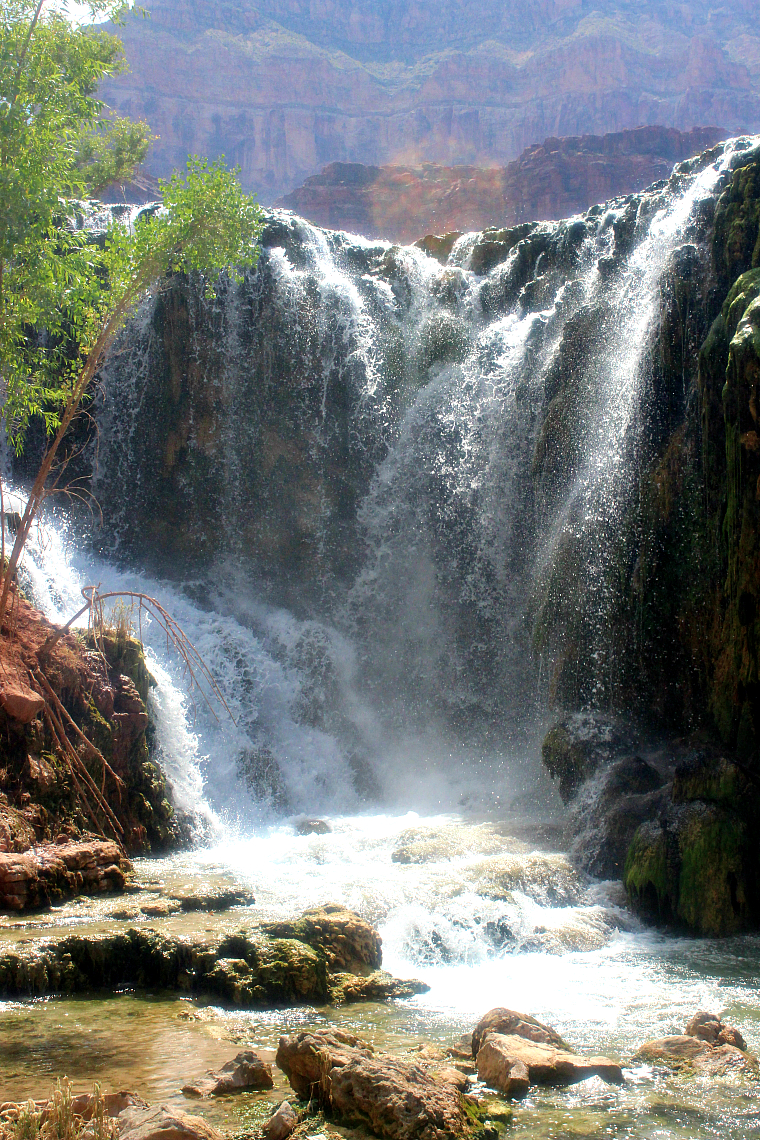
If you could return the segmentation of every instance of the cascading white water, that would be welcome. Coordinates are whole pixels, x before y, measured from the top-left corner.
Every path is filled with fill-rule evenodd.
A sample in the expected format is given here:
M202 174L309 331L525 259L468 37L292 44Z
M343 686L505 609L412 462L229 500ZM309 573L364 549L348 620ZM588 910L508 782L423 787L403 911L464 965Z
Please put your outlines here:
M139 560L169 535L164 564L186 587L158 585L219 678L238 727L218 727L201 702L194 723L175 733L183 754L213 776L213 800L240 809L240 771L252 773L246 798L274 811L355 809L361 800L438 808L469 802L504 804L536 785L535 742L542 722L541 691L532 663L530 606L567 545L588 532L601 548L586 568L592 594L596 569L603 594L605 534L627 492L647 395L647 353L658 311L660 285L677 250L693 239L694 207L711 194L747 142L738 142L703 167L683 167L671 185L566 222L523 227L492 269L481 260L489 235L460 237L445 266L416 250L326 232L277 212L258 270L241 289L223 289L212 307L190 292L185 311L145 305L105 370L94 487L108 520L102 551ZM591 313L594 333L573 367L584 372L585 407L561 409L556 432L572 430L559 476L537 461L557 399L549 388L575 323ZM163 345L168 328L185 321L178 362ZM167 436L152 436L166 401L177 403ZM155 500L156 489L174 469L167 500ZM616 254L619 229L632 231L625 254ZM183 705L158 693L165 717ZM159 662L176 685L178 666ZM111 576L105 564L82 572ZM284 480L296 469L295 492Z
M755 1048L758 1024L749 999L757 962L756 939L692 943L644 931L623 906L619 884L594 882L574 871L564 855L563 817L547 783L539 784L527 730L541 715L526 618L538 580L551 576L567 540L591 536L600 543L628 492L629 469L647 412L649 354L663 279L680 247L694 239L694 209L713 192L739 149L730 147L718 160L636 200L635 233L625 257L616 253L616 226L631 219L631 201L529 234L490 270L477 265L484 242L475 234L460 238L444 267L420 252L328 234L291 219L286 241L268 246L249 292L227 293L213 312L221 341L210 365L202 339L209 312L200 304L188 326L187 361L223 409L217 420L197 405L183 408L192 422L184 440L144 470L158 336L154 308L146 306L106 375L99 482L114 528L100 548L137 557L130 497L147 502L179 445L215 458L216 559L194 562L194 527L177 581L127 570L86 552L63 515L46 517L31 538L22 572L46 614L63 621L79 608L82 585L146 590L170 609L210 665L236 721L215 720L150 622L143 622L149 663L158 683L151 698L159 751L179 804L205 817L206 845L162 860L138 860L138 874L154 886L230 880L253 889L255 908L234 913L233 921L294 913L329 900L347 904L380 927L387 970L424 979L432 989L407 1004L344 1014L347 1027L372 1035L380 1018L412 1037L468 1031L485 1009L501 1003L549 1021L581 1049L630 1057L645 1038L680 1030L696 1008L727 1009ZM675 1094L638 1066L618 1093L592 1085L558 1097L541 1129L549 1093L522 1105L523 1134L730 1137L756 1135L760 1120L741 1089ZM319 587L297 578L293 608L276 604L248 555L252 460L283 390L297 411L268 436L267 478L308 451L311 554ZM535 462L559 364L583 370L589 402L562 479ZM235 1041L275 1037L281 1025L340 1021L341 1011L210 1012L202 1017L234 1025ZM252 339L250 311L265 293L281 328L289 371L264 368L276 347L257 348L255 385L248 373ZM362 494L347 530L328 475L340 463L356 462ZM577 360L560 359L589 312L594 328ZM334 553L347 534L361 552L341 579ZM293 816L327 815L327 834L296 834ZM74 907L49 923L76 928L89 918ZM348 411L343 421L335 412L336 388Z

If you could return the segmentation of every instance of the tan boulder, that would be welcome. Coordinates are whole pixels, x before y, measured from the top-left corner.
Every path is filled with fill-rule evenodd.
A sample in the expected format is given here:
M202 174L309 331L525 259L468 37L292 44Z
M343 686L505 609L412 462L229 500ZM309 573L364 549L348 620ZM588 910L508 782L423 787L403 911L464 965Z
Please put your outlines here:
M45 706L45 699L38 693L33 690L16 678L10 678L0 683L0 705L6 713L10 719L22 724L28 724L40 713Z
M224 1140L221 1133L201 1117L188 1114L163 1104L149 1108L128 1108L119 1115L119 1140L180 1140Z
M262 1126L262 1134L265 1140L285 1140L295 1129L299 1122L299 1117L288 1101L284 1101L266 1123Z
M199 1097L215 1095L221 1095L248 1089L268 1089L274 1086L271 1064L264 1061L253 1051L247 1050L239 1053L217 1071L209 1070L205 1076L196 1081L183 1086L182 1090L186 1095Z
M93 839L84 841L41 844L23 853L0 852L0 910L21 911L82 894L95 894L122 891L126 883L125 874L132 866L113 841Z
M323 1078L326 1071L335 1066L347 1063L355 1052L369 1058L374 1051L371 1045L354 1035L337 1029L322 1029L312 1032L305 1032L289 1037L281 1036L276 1057L276 1065L284 1072L297 1095L306 1100L321 1099Z
M739 1030L721 1020L719 1016L704 1011L700 1011L691 1018L684 1031L686 1035L695 1037L714 1045L728 1044L738 1049L746 1051L746 1044Z
M376 1135L393 1140L450 1140L467 1132L467 1120L462 1106L460 1089L442 1074L434 1075L419 1066L391 1057L363 1057L357 1054L348 1064L333 1068L329 1073L331 1105L333 1114L347 1125L368 1126Z
M518 1036L570 1052L570 1048L553 1028L542 1024L533 1017L502 1007L495 1007L485 1014L478 1023L472 1035L472 1056L476 1058L486 1035L491 1032L500 1034Z
M277 1056L277 1065L283 1070L299 1096L316 1102L343 1124L361 1126L388 1140L447 1140L469 1131L462 1102L464 1075L448 1067L435 1070L384 1054L377 1055L369 1044L350 1034L331 1029L281 1038Z
M621 1084L625 1082L619 1064L604 1056L583 1057L544 1043L531 1041L519 1036L489 1033L477 1055L478 1077L490 1086L508 1095L510 1088L522 1089L524 1080L523 1069L515 1069L519 1063L527 1069L529 1084L567 1085L598 1075L608 1083ZM512 1080L516 1082L514 1086L509 1085Z
M658 1039L654 1039L644 1043L637 1051L635 1058L653 1064L662 1063L672 1066L677 1066L691 1062L697 1057L712 1050L712 1046L707 1042L691 1035L672 1035Z

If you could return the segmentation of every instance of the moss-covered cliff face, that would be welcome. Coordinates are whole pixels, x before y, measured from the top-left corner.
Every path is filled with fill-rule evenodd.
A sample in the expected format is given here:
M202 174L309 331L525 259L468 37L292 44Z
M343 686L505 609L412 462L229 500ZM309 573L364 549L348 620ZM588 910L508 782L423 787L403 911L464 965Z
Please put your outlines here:
M577 567L563 579L570 593L541 616L558 643L554 694L568 707L592 703L619 714L633 710L650 727L701 742L685 758L683 743L670 749L670 778L665 805L659 801L632 837L623 873L631 902L647 917L707 934L728 933L760 924L760 851L755 830L760 806L760 425L760 164L756 160L735 172L705 222L710 261L676 263L667 283L657 341L648 446L633 491L611 538L606 571L605 625L593 628L594 606L575 550ZM545 742L545 764L563 774L567 750L556 756L559 728Z
M721 306L698 351L687 356L684 375L688 382L685 414L645 474L641 514L641 564L637 599L642 609L640 691L646 704L663 713L667 722L685 728L704 726L745 760L756 760L760 744L759 621L755 602L760 586L760 439L757 434L756 388L760 371L759 307L756 300L760 289L760 163L738 170L717 204L712 237L712 276L703 309ZM675 646L675 655L661 652L666 645Z

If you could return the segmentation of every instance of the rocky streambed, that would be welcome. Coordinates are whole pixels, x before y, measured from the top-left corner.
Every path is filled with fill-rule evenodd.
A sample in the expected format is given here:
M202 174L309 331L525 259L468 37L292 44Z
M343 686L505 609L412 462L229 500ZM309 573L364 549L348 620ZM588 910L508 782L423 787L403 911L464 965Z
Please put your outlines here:
M80 898L0 919L0 1088L5 1102L46 1101L56 1078L67 1075L76 1094L90 1093L96 1079L108 1094L127 1090L131 1101L114 1100L121 1135L167 1135L281 1137L262 1130L284 1101L292 1107L297 1135L421 1136L509 1134L535 1137L628 1135L685 1138L757 1135L755 1051L760 1040L753 992L760 949L750 937L712 942L669 939L646 931L607 894L572 870L564 857L537 849L482 822L331 818L323 835L282 825L256 847L234 844L157 859L135 859L128 893ZM475 878L480 887L512 898L491 905L523 909L523 939L482 954L443 939L487 898L463 891ZM343 901L293 913L293 901L320 889ZM590 940L587 913L594 893L607 921ZM506 999L524 1015L497 1006L484 1017L490 999ZM723 1013L723 1020L693 1017L697 1010ZM423 984L395 983L392 976L415 977ZM349 901L375 919L372 923L345 905ZM12 1135L14 1108L2 1117ZM431 923L422 937L423 905Z

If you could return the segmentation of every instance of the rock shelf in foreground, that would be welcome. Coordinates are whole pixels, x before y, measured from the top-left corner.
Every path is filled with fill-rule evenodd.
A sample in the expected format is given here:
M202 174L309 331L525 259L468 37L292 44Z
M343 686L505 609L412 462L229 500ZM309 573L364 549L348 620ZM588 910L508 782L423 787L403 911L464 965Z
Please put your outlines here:
M308 912L297 922L306 922L311 944L296 937L275 937L259 926L214 938L185 938L148 929L131 929L118 933L88 933L67 935L63 938L0 944L0 996L33 996L61 991L71 993L129 985L207 994L235 1007L276 1007L313 1002L375 1000L391 997L406 997L428 989L421 981L400 981L374 967L380 952L378 935L370 925L351 912L336 907ZM358 973L330 972L336 945L341 946Z

